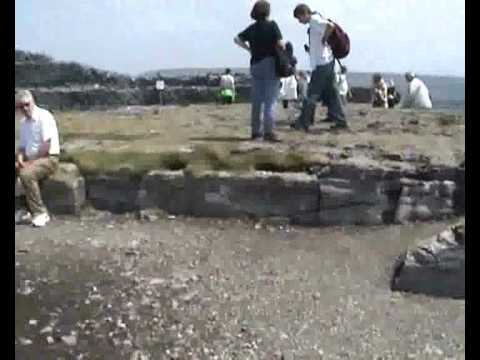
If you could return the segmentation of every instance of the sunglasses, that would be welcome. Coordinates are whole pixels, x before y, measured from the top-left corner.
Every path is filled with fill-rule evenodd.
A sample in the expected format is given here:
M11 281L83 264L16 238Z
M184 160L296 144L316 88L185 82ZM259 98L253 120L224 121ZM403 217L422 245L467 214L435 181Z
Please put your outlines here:
M16 108L20 108L19 109L23 108L30 107L31 103L29 102L26 102L22 103L18 103L16 106Z

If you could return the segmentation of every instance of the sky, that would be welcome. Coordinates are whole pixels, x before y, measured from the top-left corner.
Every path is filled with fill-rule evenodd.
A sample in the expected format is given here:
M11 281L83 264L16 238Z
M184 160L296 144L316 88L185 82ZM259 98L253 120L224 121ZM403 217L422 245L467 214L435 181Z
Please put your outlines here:
M249 16L254 0L80 0L76 1L54 0L15 0L15 44L17 49L40 52L53 56L56 60L73 61L103 69L133 75L156 69L218 67L249 67L249 53L233 44L233 38L252 22ZM310 7L339 23L351 38L351 53L343 62L351 72L390 72L403 73L411 69L420 74L465 76L465 2L458 0L337 0L333 1L307 1ZM271 18L277 22L285 39L292 42L301 68L307 69L309 62L302 45L307 42L306 26L299 24L293 17L293 10L299 1L283 0L271 0Z

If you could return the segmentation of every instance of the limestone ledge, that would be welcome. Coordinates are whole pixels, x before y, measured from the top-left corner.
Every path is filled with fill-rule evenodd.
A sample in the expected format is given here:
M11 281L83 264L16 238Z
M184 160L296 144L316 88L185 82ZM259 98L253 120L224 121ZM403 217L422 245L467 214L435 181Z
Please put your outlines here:
M42 184L42 192L47 206L52 213L63 214L77 214L86 203L96 208L117 213L136 211L162 210L177 215L216 217L253 217L258 218L283 217L295 224L316 226L323 225L372 225L439 220L464 214L465 193L464 178L464 169L431 169L414 173L401 171L355 168L351 166L332 166L315 174L293 173L276 173L261 171L245 173L215 172L211 171L201 172L152 170L141 178L132 177L127 174L89 175L83 178L75 164L61 163L57 173ZM21 192L17 185L16 196L20 196Z

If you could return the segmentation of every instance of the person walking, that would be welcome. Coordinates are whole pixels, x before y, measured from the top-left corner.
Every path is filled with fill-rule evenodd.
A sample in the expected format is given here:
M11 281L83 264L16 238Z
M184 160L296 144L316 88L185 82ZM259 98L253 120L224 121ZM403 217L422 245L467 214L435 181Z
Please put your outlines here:
M263 139L267 141L279 141L274 131L275 125L275 107L280 87L280 80L276 72L276 47L285 48L281 32L276 22L270 19L270 5L268 1L260 0L255 3L250 14L252 19L256 21L248 27L234 38L234 42L239 46L249 52L251 56L250 63L250 70L252 78L251 109L251 139L257 139L263 136ZM263 122L261 119L261 114L263 104Z
M340 96L335 85L335 60L330 45L326 42L334 29L334 24L316 12L313 12L306 4L300 4L294 9L293 16L302 24L309 25L309 45L305 47L310 56L310 61L312 70L312 74L308 90L308 97L304 100L301 113L297 119L295 125L295 129L300 130L308 131L309 127L313 122L317 101L322 101L328 106L328 118L336 123L330 129L344 129L348 128L344 111Z

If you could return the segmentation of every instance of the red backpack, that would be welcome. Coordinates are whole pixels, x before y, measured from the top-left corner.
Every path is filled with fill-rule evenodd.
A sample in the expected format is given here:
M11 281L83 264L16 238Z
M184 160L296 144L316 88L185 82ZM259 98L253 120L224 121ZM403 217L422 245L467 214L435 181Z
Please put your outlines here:
M334 24L334 28L332 32L326 42L330 45L333 54L336 59L342 59L349 55L350 49L350 41L349 37L345 31L336 23L330 19L326 19L330 22ZM323 17L320 13L316 12L318 14Z
M349 37L345 31L336 23L329 19L328 20L334 24L334 28L332 32L327 40L327 42L330 46L332 50L334 57L338 59L343 59L349 54L350 50L350 41Z

